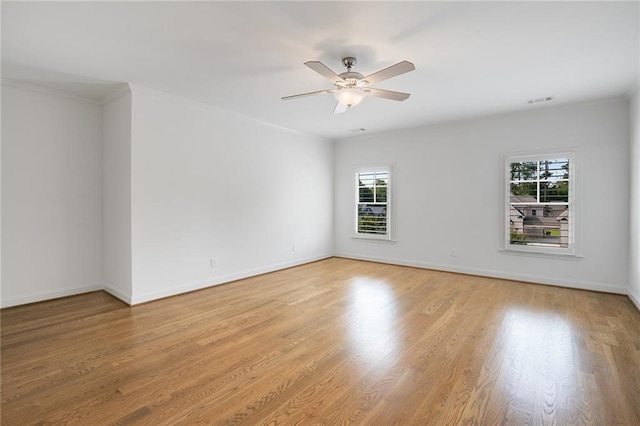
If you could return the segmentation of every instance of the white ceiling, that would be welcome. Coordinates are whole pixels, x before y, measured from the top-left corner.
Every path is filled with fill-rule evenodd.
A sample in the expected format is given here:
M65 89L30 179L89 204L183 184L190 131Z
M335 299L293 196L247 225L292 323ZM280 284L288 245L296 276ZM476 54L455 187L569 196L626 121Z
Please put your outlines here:
M210 104L283 127L336 139L354 136L354 129L378 132L448 120L539 107L526 105L525 99L555 96L548 105L626 96L638 85L640 3L636 2L268 2L2 2L2 74L5 78L101 98L124 81ZM378 88L409 92L413 95L404 103L370 97L344 114L333 115L335 101L330 94L282 102L282 96L330 88L331 84L302 63L318 59L338 73L344 71L340 58L354 55L359 61L354 70L366 75L405 59L415 63L416 71L374 85Z

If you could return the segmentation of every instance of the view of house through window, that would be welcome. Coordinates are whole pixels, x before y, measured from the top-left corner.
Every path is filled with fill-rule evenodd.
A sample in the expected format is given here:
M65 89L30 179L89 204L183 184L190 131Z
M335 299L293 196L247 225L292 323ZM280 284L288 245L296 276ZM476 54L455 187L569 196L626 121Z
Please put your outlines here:
M389 231L388 226L388 201L389 173L388 169L377 169L369 171L361 171L357 173L357 233L374 236L388 236Z
M570 159L565 158L528 161L509 161L509 244L513 245L558 248L568 248L570 244L571 204Z

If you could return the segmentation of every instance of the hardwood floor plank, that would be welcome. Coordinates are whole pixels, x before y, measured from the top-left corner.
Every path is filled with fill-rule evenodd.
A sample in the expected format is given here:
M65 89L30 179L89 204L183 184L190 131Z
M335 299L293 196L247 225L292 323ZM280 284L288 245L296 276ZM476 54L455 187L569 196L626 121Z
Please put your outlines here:
M338 258L334 258L132 307L127 306L102 291L1 310L1 424L6 425L55 424L85 425L266 424L364 424L369 425L480 424L537 425L541 424L640 425L640 314L625 296L583 291Z

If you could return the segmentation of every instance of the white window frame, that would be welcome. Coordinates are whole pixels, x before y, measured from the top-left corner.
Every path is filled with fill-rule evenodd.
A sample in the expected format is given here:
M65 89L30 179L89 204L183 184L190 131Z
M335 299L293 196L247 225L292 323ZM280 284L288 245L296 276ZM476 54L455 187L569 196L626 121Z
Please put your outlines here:
M502 218L501 225L500 251L510 254L516 254L548 256L562 258L581 257L581 227L580 223L581 211L581 205L580 152L578 148L566 149L555 150L533 151L504 154L502 162L501 185L501 202L500 209ZM569 159L569 191L568 202L569 212L568 247L552 247L528 245L510 244L510 193L511 189L510 164L514 162L527 162L563 159Z
M353 238L372 240L385 241L392 241L392 203L393 189L392 185L393 179L393 174L392 166L361 167L354 170L354 208L353 213L354 217L353 234L354 232ZM387 172L387 190L386 213L387 222L386 225L386 234L374 234L358 232L358 207L360 203L359 196L359 176L363 173L378 173L381 172Z

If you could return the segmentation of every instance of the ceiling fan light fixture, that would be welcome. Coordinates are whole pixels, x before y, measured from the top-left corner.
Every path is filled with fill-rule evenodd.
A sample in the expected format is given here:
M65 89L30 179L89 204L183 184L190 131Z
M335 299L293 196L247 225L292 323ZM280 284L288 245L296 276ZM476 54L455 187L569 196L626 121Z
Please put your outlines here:
M334 114L344 113L348 108L358 105L364 98L369 96L396 101L403 101L409 98L409 93L397 92L369 87L369 83L376 83L415 70L415 66L407 61L403 61L364 77L361 73L352 71L352 67L356 64L356 59L352 57L343 58L343 63L347 68L346 72L338 74L319 61L308 61L303 64L333 83L334 88L282 97L281 100L287 100L322 94L333 94L338 102L334 109Z
M352 107L358 105L367 95L360 90L355 88L344 88L334 93L335 97L339 103L346 107Z

